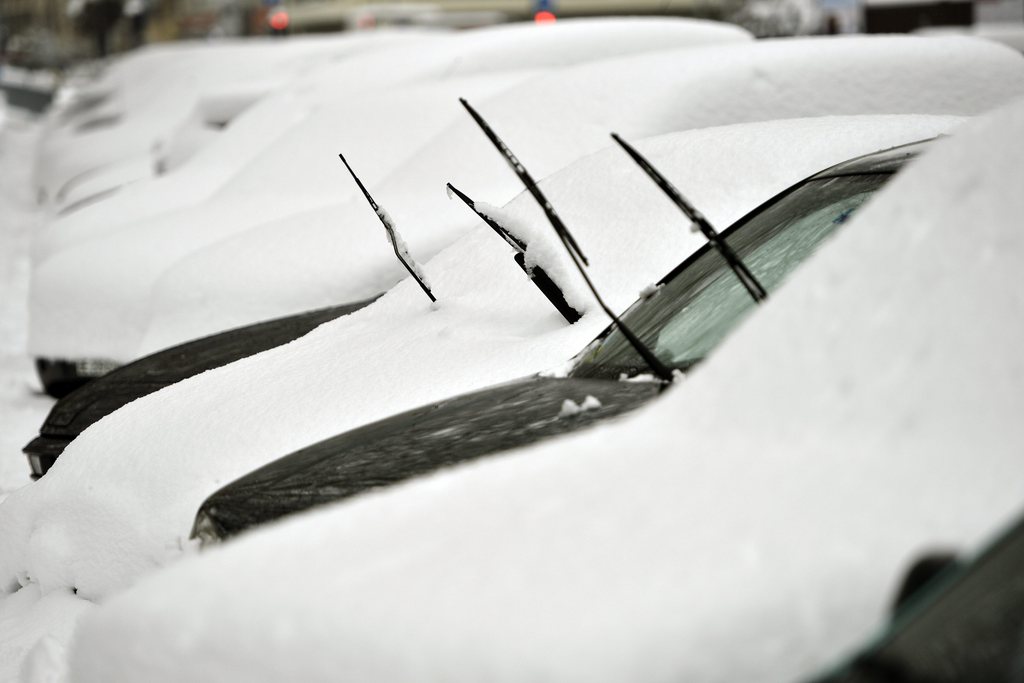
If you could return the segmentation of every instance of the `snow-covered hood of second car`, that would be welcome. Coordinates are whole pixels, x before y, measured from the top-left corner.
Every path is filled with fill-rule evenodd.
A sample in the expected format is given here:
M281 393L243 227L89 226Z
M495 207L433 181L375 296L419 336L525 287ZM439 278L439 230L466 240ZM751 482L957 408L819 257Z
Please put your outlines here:
M527 375L566 361L602 330L608 321L592 308L578 323L569 327L515 266L510 248L486 227L481 225L424 265L440 303L432 306L413 281L407 279L369 307L321 327L295 342L180 382L108 415L79 436L42 480L10 496L0 508L0 580L26 574L48 587L74 586L85 596L104 596L178 556L200 503L218 488L273 459L343 431L433 401ZM780 121L683 132L636 144L721 228L793 183L848 158L948 131L958 120L942 117L853 117ZM702 244L676 209L617 147L586 158L541 184L592 260L591 275L611 305L620 310ZM525 224L543 225L543 217L525 194L506 207ZM573 297L590 302L579 279L565 279ZM382 248L387 246L379 232L367 236ZM47 543L55 534L67 542Z

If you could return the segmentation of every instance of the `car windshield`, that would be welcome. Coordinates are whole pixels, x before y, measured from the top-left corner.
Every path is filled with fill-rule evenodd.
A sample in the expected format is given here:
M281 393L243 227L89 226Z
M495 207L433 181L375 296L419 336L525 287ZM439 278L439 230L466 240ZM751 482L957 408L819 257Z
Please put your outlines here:
M755 305L749 294L718 252L706 245L674 271L652 295L635 303L621 318L649 347L666 366L684 371L701 361ZM891 172L841 175L811 179L740 221L723 235L762 285L770 292L826 238L892 176ZM651 373L649 369L619 330L613 326L606 333L593 342L576 358L570 375L575 377L621 378Z

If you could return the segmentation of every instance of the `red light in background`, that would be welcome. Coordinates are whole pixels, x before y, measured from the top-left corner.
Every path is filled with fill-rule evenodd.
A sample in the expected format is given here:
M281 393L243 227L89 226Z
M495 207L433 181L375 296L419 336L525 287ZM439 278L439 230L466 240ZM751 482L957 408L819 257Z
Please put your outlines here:
M535 13L534 18L535 23L551 23L556 21L556 15L552 12L544 10Z
M289 15L283 10L276 10L268 19L269 26L276 31L283 31L288 28L290 21Z

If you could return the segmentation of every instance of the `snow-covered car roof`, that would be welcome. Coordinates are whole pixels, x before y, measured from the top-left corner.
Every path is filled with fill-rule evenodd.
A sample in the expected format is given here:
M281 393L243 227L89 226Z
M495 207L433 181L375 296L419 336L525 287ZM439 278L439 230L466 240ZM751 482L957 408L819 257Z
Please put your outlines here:
M269 148L241 179L231 182L208 203L131 225L50 256L34 270L30 349L35 355L61 357L101 356L119 360L231 326L364 297L387 289L404 275L380 238L380 228L329 149L299 132L287 139L303 144ZM883 38L769 41L646 54L587 64L530 79L476 103L539 178L609 144L610 129L633 138L732 122L799 116L869 113L976 114L1024 90L1024 75L1019 56L1002 47L968 39ZM374 152L378 140L409 132L378 128L375 120L358 119L331 138L357 168L381 162L379 182L364 177L381 203L388 208L416 256L425 261L475 224L472 216L443 197L443 183L449 180L490 203L504 203L520 190L515 180L453 100L450 124L429 142L382 163ZM288 163L284 185L293 189L280 196L264 190ZM891 62L899 61L904 67L890 74Z
M365 50L395 42L406 34L385 32L379 36L305 37L287 41L257 39L187 42L147 46L113 60L96 81L83 87L78 93L65 94L49 117L46 134L36 157L35 184L48 200L62 206L64 196L77 179L131 159L153 157L153 147L187 118L200 97L225 87L237 90L243 83L258 84L269 90L317 67ZM152 168L147 174L137 173L136 178L152 175Z
M1024 252L1021 142L1024 138L1024 103L1018 102L962 127L897 178L698 371L660 401L619 423L449 472L265 529L151 577L84 616L71 649L70 666L80 681L213 679L276 680L281 678L378 680L801 680L857 645L886 617L892 592L910 559L934 545L971 549L1019 513L1024 429L1019 419L1024 376L1019 350L1024 326L1018 267Z
M608 324L598 310L570 327L524 278L507 245L480 223L476 228L425 265L440 304L432 307L414 282L406 280L368 308L335 321L294 342L179 383L125 406L81 433L42 480L10 496L0 507L0 586L27 575L47 589L75 586L83 597L105 597L149 571L178 557L200 503L217 488L272 459L350 428L442 398L523 376L565 362ZM948 131L959 120L948 117L897 116L816 118L742 125L677 133L638 145L716 224L725 227L757 205L806 176L854 156ZM583 159L540 183L592 260L591 275L612 307L621 310L702 243L657 189L617 147ZM522 195L505 208L526 226L544 221L529 195ZM590 301L576 277L565 285L572 299ZM55 534L66 541L50 543Z

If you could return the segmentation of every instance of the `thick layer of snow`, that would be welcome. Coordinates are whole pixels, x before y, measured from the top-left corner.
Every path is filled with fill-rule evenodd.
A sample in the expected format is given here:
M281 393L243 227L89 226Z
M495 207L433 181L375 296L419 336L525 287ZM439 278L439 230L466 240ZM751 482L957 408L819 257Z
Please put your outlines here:
M214 145L179 172L143 187L129 188L111 201L74 215L43 232L36 244L37 263L58 249L116 231L129 236L115 235L38 269L42 301L36 302L31 346L35 353L61 356L88 355L131 357L138 352L138 335L127 334L123 350L90 348L88 326L108 326L103 311L88 312L93 297L54 293L45 283L51 276L64 283L74 281L91 290L129 327L145 324L146 283L176 258L252 225L353 195L351 184L340 182L338 161L330 149L344 149L368 184L399 164L459 114L454 104L458 96L482 98L508 87L525 76L522 66L559 65L674 46L745 40L750 36L732 27L706 22L674 20L590 20L563 23L553 31L545 27L503 27L416 42L350 59L310 75L240 120ZM113 274L132 284L135 301L120 302L122 286L111 282ZM112 265L101 278L76 273L102 263ZM171 207L188 207L217 190L208 204L174 212ZM377 282L361 285L368 295L382 290ZM158 238L171 247L157 250L152 245ZM139 225L139 217L158 216Z
M94 606L91 602L78 598L69 590L59 590L43 595L37 585L29 585L0 600L0 679L11 682L20 681L27 683L53 683L66 679L66 648L79 618Z
M354 211L368 214L371 245L363 249L392 264L394 255L380 239L380 225L336 155L342 150L380 201L390 205L389 195L378 192L374 185L390 168L423 144L452 117L451 103L466 92L484 97L520 81L524 74L515 73L456 79L363 95L357 102L339 100L321 107L283 135L278 142L255 154L240 149L251 136L244 135L226 139L217 152L240 152L233 158L247 161L246 167L202 204L165 212L52 255L33 269L29 350L35 355L63 357L97 356L128 360L134 357L152 311L148 295L151 284L166 266L197 250L223 240L253 224L296 215L290 240L299 239L304 214L327 202L349 197ZM227 167L214 164L195 169L191 162L166 178L172 181L166 188L184 188L185 196ZM286 118L295 115L288 100L274 100L272 109ZM354 298L363 298L383 291L377 282L368 282ZM94 206L93 217L113 208L103 203ZM338 231L346 222L334 216L330 227ZM231 261L245 260L249 256L238 250ZM269 108L263 107L257 124L267 119ZM391 131L384 138L375 134L382 128ZM65 288L78 282L76 294ZM263 277L272 277L272 263ZM260 128L246 125L245 133ZM117 343L111 335L123 335Z
M28 254L29 235L40 219L33 208L28 161L38 140L39 126L37 122L13 110L5 122L0 123L0 501L14 490L30 483L28 464L20 449L34 435L53 402L39 393L31 362L24 353L27 322ZM0 681L15 681L25 666L28 681L49 681L42 673L54 670L50 656L55 654L57 669L64 666L63 648L67 644L76 619L90 604L71 597L68 591L56 591L42 598L38 586L31 586L0 598ZM46 641L34 652L38 642L45 637Z
M28 463L19 449L33 437L52 404L52 400L40 394L31 361L25 354L29 268L28 248L31 232L38 227L39 218L34 210L29 178L29 167L26 162L38 140L39 125L15 110L9 113L9 119L0 125L0 500L13 490L30 483Z
M319 157L302 149L308 138L295 127L310 128L306 116L319 111L323 119L314 128L322 144L337 143L336 137L361 119L346 115L346 108L355 105L366 107L362 114L370 120L396 109L406 114L405 124L424 128L424 123L409 120L409 110L422 116L426 113L415 103L384 99L367 103L366 98L425 83L564 66L611 57L672 48L749 40L750 35L732 26L707 21L629 18L561 21L556 26L508 25L452 34L417 34L395 37L389 32L374 31L369 36L385 35L388 39L372 38L359 53L307 74L255 108L264 111L248 113L243 130L231 130L198 162L190 164L186 180L170 187L165 180L134 189L101 211L85 212L70 222L58 223L40 248L43 254L134 223L140 218L187 206L209 195L234 174L250 166L247 159L276 141L277 153L254 172L259 178L259 190L264 190L268 176L292 182L292 187L322 181L321 165L309 170ZM378 145L387 144L400 128L383 119L379 129L387 133L371 137ZM296 141L278 140L287 130L300 137ZM332 103L341 110L325 114L321 108ZM420 144L398 137L408 148ZM360 130L349 139L366 135Z
M163 216L56 254L34 270L30 349L37 355L129 359L147 351L227 327L366 296L390 288L405 272L370 233L378 230L361 197L339 198L333 178L345 179L333 155L314 139L296 135L304 144L269 148L245 174L231 182L219 199L190 211ZM632 138L726 123L809 115L875 113L977 113L1024 91L1024 61L1007 49L968 39L886 38L774 41L645 54L568 68L529 80L476 104L537 177L547 175L582 155L606 147L610 129ZM401 225L410 248L421 261L437 253L476 223L463 207L445 200L442 187L448 179L475 197L500 205L516 194L521 187L470 120L452 100L453 123L413 154L349 153L349 147L404 134L376 119L362 120L335 137L357 169L376 158L393 170L370 188ZM319 171L308 175L296 168L285 195L268 197L265 188L289 154Z
M884 621L893 590L911 558L934 546L972 549L1021 510L1024 305L1019 274L1023 253L1024 101L965 127L893 182L700 369L657 403L619 422L292 519L167 569L86 616L71 649L74 681L375 680L800 681L856 644Z
M83 98L105 94L107 99L95 107L76 113L74 108L57 107L51 115L46 135L37 155L35 182L41 193L59 205L68 186L99 169L122 160L152 153L154 146L182 123L204 95L225 87L234 90L247 82L284 84L320 64L327 64L386 40L361 36L304 37L286 41L257 39L170 43L146 46L112 61L100 78L81 93ZM74 105L75 97L63 99Z
M18 579L40 583L44 591L74 586L84 598L104 597L180 555L199 503L217 488L260 465L297 448L361 424L444 397L525 375L566 360L607 324L600 311L569 327L522 275L507 245L479 223L477 229L424 265L440 303L432 307L408 278L372 306L326 325L296 342L190 379L132 403L89 428L70 445L47 476L0 504L0 587ZM781 121L684 132L638 144L717 225L724 226L795 181L849 157L947 131L956 121L947 117L853 117ZM592 276L611 306L621 309L700 244L676 209L617 147L579 161L541 184L592 260ZM528 195L522 195L506 208L524 223L544 220ZM581 299L583 286L576 275L567 294ZM379 223L371 238L381 244Z

